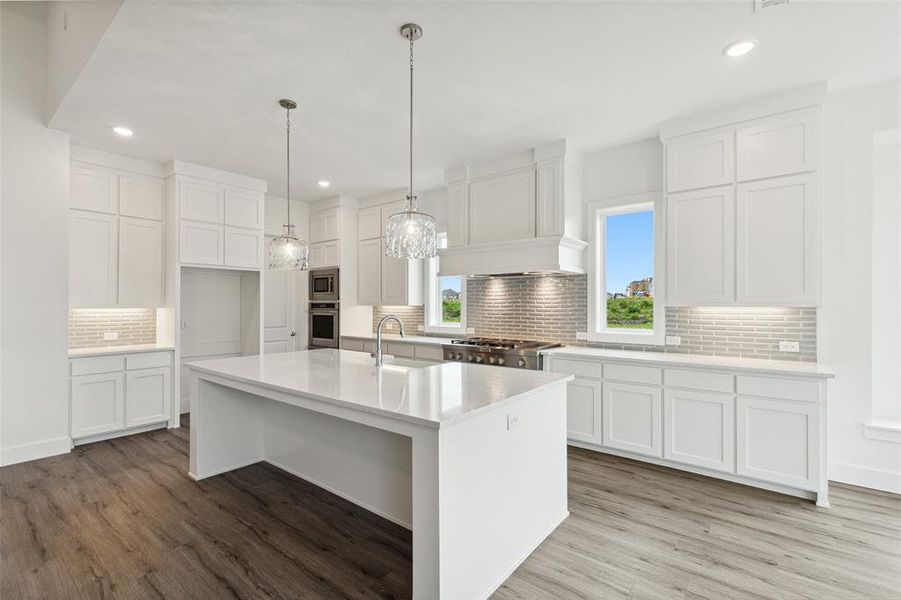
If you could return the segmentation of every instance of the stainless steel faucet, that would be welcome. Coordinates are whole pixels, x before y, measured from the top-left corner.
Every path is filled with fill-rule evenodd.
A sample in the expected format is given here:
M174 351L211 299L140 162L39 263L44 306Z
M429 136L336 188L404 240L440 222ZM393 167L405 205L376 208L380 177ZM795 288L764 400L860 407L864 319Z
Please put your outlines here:
M371 355L375 357L375 366L382 366L382 330L383 326L387 321L392 320L396 321L399 326L401 338L405 336L405 332L403 323L399 317L392 314L390 314L383 317L379 322L377 327L376 344L375 352Z

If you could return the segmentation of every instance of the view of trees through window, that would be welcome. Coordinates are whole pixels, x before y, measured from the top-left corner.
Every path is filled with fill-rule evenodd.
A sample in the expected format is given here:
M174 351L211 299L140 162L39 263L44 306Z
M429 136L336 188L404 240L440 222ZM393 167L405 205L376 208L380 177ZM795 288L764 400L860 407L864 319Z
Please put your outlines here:
M653 279L654 255L654 227L652 210L606 216L605 272L607 304L607 327L621 329L653 329L654 284Z
M461 321L461 308L462 278L459 276L447 276L439 278L439 287L441 298L441 320L442 324L459 324Z

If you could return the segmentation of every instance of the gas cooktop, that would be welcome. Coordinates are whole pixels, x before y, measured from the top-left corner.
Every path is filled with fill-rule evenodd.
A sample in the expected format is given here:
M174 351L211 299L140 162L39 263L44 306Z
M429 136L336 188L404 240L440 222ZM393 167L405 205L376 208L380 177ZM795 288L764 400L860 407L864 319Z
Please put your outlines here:
M442 344L446 360L531 369L540 369L542 361L539 351L561 346L561 343L526 340L515 340L491 338L452 339L449 344Z

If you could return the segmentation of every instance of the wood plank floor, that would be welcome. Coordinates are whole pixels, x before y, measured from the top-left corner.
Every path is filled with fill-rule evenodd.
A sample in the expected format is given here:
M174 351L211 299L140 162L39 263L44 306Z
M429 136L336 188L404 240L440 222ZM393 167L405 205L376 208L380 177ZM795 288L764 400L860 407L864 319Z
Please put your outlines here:
M188 429L147 433L79 447L71 454L0 469L0 599L193 598L408 598L411 593L411 533L316 487L262 464L197 483L187 478ZM570 516L494 595L496 599L591 598L814 598L818 599L901 598L901 502L900 497L841 485L830 486L832 509L818 509L810 502L584 450L569 449Z

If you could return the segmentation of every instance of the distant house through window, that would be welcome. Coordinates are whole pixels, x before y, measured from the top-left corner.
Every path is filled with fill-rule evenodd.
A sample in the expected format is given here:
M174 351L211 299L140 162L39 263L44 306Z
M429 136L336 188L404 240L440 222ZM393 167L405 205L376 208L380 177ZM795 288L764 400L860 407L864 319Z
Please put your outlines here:
M657 218L662 201L660 194L648 194L589 204L591 258L589 284L590 288L589 340L618 343L663 344L663 305L657 301L656 273L662 269L662 227Z
M465 278L461 276L438 276L438 262L440 258L430 259L427 266L426 289L426 331L434 333L462 333L465 319ZM447 235L443 231L439 235L438 244L439 248L447 248Z

